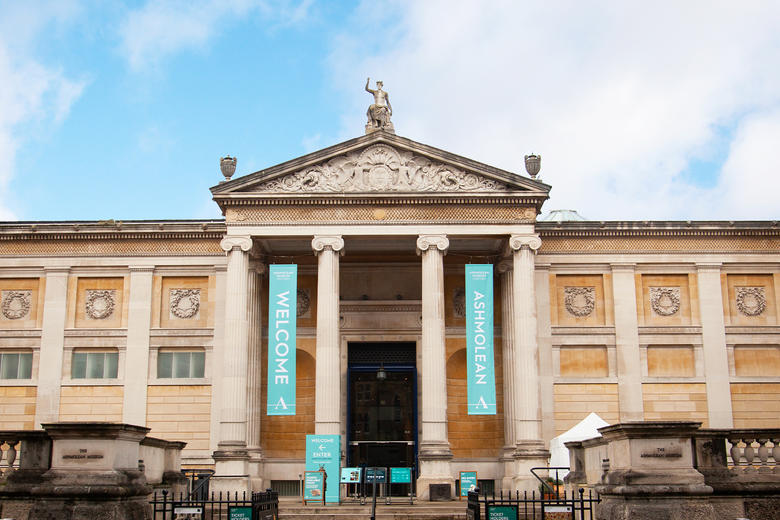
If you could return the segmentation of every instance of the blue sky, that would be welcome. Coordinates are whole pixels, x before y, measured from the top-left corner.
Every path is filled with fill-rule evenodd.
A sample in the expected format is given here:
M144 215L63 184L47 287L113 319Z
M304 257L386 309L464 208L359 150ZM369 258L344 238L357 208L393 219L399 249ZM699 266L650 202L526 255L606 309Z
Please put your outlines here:
M369 95L363 91L366 77L383 80L392 101L397 134L523 174L523 155L532 151L542 154L542 179L554 187L546 209L571 208L592 219L778 219L780 181L780 9L775 2L704 2L658 2L647 8L642 2L507 2L437 1L350 2L230 0L196 2L0 1L0 220L50 220L219 218L208 189L220 181L218 158L226 154L237 155L239 176L362 134Z

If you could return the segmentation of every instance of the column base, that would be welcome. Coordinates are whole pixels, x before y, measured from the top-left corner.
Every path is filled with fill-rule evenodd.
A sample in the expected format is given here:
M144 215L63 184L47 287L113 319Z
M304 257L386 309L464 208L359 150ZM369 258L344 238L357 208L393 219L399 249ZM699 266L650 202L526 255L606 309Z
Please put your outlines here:
M235 443L225 442L218 445L218 450L214 452L212 456L215 462L215 473L211 480L210 489L217 492L221 491L226 492L251 492L249 469L249 453L244 443Z
M528 492L529 494L533 492L539 493L540 481L530 472L531 468L540 467L547 467L549 463L550 453L544 447L544 442L540 441L524 441L518 442L513 458L513 462L507 463L505 467L511 467L511 473L505 476L504 480L509 486L509 480L511 477L511 491Z
M452 476L450 465L452 454L448 441L430 441L419 444L419 456L420 472L416 485L418 500L443 500L455 498L454 486L455 480ZM439 486L448 486L450 492L440 488L431 493L430 485Z
M254 492L265 491L266 487L266 479L262 476L264 471L264 456L262 448L256 447L247 449L249 455L248 466L248 472L250 480L250 489Z

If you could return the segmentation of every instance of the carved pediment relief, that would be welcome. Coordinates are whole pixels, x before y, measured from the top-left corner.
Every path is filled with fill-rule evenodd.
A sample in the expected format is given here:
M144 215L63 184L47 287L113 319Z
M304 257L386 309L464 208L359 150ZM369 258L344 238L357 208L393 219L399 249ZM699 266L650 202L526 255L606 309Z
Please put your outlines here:
M321 164L313 165L254 186L250 191L264 193L325 193L358 192L505 192L510 190L506 184L483 176L461 170L451 165L435 161L409 151L398 150L385 144L376 144L366 148L334 157Z

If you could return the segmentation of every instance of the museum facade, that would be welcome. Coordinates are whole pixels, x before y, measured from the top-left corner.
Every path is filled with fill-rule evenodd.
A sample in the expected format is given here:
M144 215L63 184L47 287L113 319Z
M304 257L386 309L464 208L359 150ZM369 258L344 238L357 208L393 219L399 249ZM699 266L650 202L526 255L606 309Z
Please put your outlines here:
M148 426L155 437L188 442L182 458L185 466L215 468L218 474L255 489L296 484L304 468L306 434L340 435L342 466L401 465L416 469L418 496L427 497L428 484L453 484L461 470L478 471L479 480L503 489L534 489L528 468L547 464L549 441L594 412L608 422L685 419L699 421L709 428L780 427L780 229L777 222L538 221L551 187L534 178L502 170L395 135L379 127L365 135L233 180L234 161L222 160L226 179L211 190L223 220L167 221L24 222L0 224L0 430L33 429L52 421L112 421ZM496 413L489 415L468 414L466 267L475 264L493 266L493 334ZM269 274L273 265L296 265L295 415L268 415L269 337Z

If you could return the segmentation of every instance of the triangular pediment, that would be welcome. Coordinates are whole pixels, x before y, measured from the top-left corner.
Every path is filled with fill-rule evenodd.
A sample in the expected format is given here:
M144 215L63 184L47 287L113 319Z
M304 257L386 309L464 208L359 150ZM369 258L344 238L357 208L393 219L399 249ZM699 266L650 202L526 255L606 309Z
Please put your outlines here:
M375 132L221 184L211 189L216 201L256 196L305 196L335 194L458 194L509 194L536 195L546 200L550 187L544 183L490 166L386 132Z

